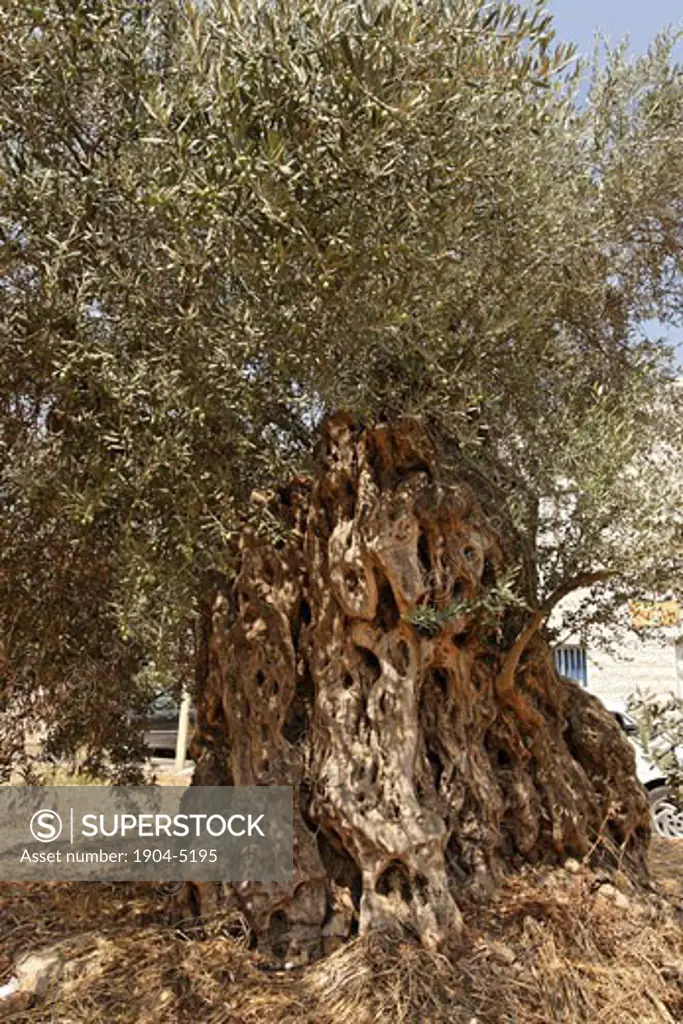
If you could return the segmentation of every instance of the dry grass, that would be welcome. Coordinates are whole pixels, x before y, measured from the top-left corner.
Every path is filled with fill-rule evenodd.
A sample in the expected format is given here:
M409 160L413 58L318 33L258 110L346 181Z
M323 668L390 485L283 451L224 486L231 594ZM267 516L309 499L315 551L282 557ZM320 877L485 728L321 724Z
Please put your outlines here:
M650 847L650 869L661 891L673 897L683 897L683 840L668 841L654 837Z
M69 967L58 989L39 1005L9 1018L16 1024L186 1024L471 1024L659 1024L683 1021L683 908L677 895L643 896L630 891L627 909L599 891L600 879L586 870L573 875L560 871L527 871L511 879L488 908L465 907L466 931L460 946L441 956L389 935L355 941L311 967L276 973L264 972L265 961L249 952L235 919L215 919L201 934L169 924L166 902L147 885L0 885L0 916L4 961L0 959L0 983L8 979L15 954L63 940ZM683 877L683 844L677 846L669 872ZM616 879L628 891L626 879Z

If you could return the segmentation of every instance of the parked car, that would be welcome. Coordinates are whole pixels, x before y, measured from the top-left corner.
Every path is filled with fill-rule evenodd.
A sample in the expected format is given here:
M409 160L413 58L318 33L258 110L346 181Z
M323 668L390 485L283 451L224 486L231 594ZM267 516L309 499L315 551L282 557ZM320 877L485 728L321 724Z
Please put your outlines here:
M616 720L628 738L635 751L637 777L647 791L651 806L654 828L657 834L665 838L683 838L683 807L675 800L666 776L653 760L648 756L639 740L639 731L637 723L628 713L625 701L603 700L603 704ZM683 750L678 755L683 762Z
M144 738L147 745L155 755L175 756L177 739L179 729L180 703L174 696L166 691L159 691L150 705L148 711L143 717L145 724ZM190 715L190 727L188 731L187 752L189 755L189 746L195 721L195 709L191 706Z

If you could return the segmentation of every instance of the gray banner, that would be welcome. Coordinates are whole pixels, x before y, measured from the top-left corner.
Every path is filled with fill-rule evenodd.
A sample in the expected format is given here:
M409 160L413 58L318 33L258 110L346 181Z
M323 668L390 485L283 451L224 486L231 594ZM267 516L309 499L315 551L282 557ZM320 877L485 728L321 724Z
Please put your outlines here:
M82 786L40 787L0 786L0 880L9 881L248 881L290 881L292 873L292 787L128 787Z

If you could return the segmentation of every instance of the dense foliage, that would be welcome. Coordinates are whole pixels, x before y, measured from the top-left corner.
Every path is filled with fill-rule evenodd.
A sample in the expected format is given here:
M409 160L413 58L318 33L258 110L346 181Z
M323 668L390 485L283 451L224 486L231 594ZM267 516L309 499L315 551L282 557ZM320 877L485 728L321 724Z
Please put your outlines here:
M325 412L344 405L364 416L420 416L451 462L486 481L491 505L517 529L539 585L526 599L537 604L587 572L616 579L587 617L601 617L621 593L671 588L681 565L681 423L666 345L648 341L641 326L653 318L680 321L683 188L683 78L671 61L673 37L662 37L635 63L619 49L597 64L590 83L571 47L554 45L551 18L543 6L451 0L207 1L197 5L179 0L11 0L0 9L0 627L6 729L31 713L46 718L54 751L89 742L93 766L104 753L123 762L136 755L126 717L155 679L187 680L197 583L211 563L226 564L251 488L267 488L309 464L316 427Z

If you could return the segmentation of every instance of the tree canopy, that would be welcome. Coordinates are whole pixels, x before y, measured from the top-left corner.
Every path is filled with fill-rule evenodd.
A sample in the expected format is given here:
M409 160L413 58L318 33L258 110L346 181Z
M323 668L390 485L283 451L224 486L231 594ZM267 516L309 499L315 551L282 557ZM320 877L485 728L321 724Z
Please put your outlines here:
M603 585L604 600L585 605L585 621L606 616L620 594L672 588L681 571L682 404L668 347L648 339L643 326L653 319L682 322L683 75L672 62L673 33L656 39L647 56L632 60L619 47L588 67L569 45L557 45L546 7L472 0L317 0L310 2L235 0L80 0L10 1L0 10L0 631L5 730L31 713L48 720L51 748L66 751L87 741L94 765L106 756L125 763L140 752L127 724L155 678L187 679L195 604L202 574L214 564L229 568L231 545L247 515L268 531L270 522L248 498L309 467L320 419L340 406L368 419L417 416L442 448L445 465L475 477L523 542L536 586L523 597L533 609L581 579Z

